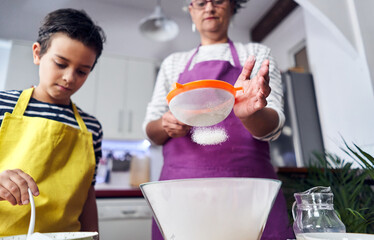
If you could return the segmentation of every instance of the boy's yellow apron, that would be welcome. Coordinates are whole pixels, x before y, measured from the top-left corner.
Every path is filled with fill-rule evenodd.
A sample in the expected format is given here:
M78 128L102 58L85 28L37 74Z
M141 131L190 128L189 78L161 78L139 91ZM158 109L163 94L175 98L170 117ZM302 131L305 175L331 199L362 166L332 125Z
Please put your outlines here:
M60 122L38 117L27 117L23 115L33 91L33 88L23 91L12 113L6 113L0 129L0 172L5 170L18 168L33 177L39 188L40 195L35 198L36 213L35 232L80 231L79 217L87 197L95 169L95 158L92 140L92 135L87 129L74 104L72 103L75 117L81 129L77 129ZM27 234L30 217L30 204L22 206L14 206L6 201L0 201L0 236Z

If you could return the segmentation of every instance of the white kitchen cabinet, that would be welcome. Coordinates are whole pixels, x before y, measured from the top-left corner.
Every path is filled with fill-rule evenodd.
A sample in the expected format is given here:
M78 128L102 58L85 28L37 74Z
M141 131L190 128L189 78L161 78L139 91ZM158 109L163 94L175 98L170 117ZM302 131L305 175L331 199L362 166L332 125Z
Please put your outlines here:
M153 92L153 88L155 79L155 64L152 62L133 59L129 59L127 62L127 74L128 78L126 82L126 87L125 104L126 108L124 121L125 127L125 132L124 137L130 139L142 139L145 137L142 128L142 124L144 120L147 106L151 98Z
M150 60L136 59L119 56L114 56L102 55L95 68L81 89L73 96L73 100L84 110L98 118L103 128L105 139L126 140L137 140L145 138L142 128L142 124L144 119L147 105L151 98L154 85L156 64Z
M32 46L33 42L23 41L12 41L9 57L8 65L6 74L6 78L4 86L4 90L16 90L30 88L30 87L39 83L38 66L33 63Z
M97 97L96 110L95 114L101 123L104 131L104 138L115 139L120 139L124 137L124 121L125 101L124 96L126 93L125 82L126 84L126 74L127 68L125 59L117 57L110 57L102 56L102 57L98 66Z
M144 139L144 135L142 129L142 125L145 115L146 107L151 98L155 77L155 65L152 61L133 59L123 57L111 56L102 56L98 65L96 82L97 90L96 108L95 115L103 125L104 139L120 139L133 140Z
M96 111L97 93L98 71L97 64L94 69L89 75L82 87L72 96L72 101L79 107L84 111L94 116L96 116Z

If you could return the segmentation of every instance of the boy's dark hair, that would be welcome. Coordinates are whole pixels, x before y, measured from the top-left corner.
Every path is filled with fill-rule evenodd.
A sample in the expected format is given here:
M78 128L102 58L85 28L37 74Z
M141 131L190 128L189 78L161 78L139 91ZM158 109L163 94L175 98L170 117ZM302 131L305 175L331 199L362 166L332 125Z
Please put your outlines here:
M95 24L91 18L87 14L84 10L79 10L68 8L64 9L60 9L49 13L44 19L40 28L39 29L37 41L41 46L40 57L45 54L50 46L52 36L56 33L62 33L66 34L70 38L77 40L81 42L86 46L93 49L96 53L96 58L91 70L93 70L94 67L103 50L103 43L105 42L106 38L105 34L101 27Z

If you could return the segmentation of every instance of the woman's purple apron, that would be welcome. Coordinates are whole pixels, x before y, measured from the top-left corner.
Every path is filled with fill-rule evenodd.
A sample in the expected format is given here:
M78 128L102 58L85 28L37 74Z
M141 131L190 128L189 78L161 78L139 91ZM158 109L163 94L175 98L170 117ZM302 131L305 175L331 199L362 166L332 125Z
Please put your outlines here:
M276 174L270 161L269 148L268 142L256 140L252 136L245 128L232 111L226 119L214 126L226 129L228 137L227 141L217 145L213 145L203 146L196 143L191 140L191 133L184 137L175 138L171 138L164 144L163 149L164 163L161 174L160 180L195 178L222 177L245 177L266 178L277 179ZM216 60L206 61L195 64L192 70L189 70L190 65L199 48L195 52L190 59L187 64L184 71L180 74L178 82L182 84L196 80L211 79L222 80L234 85L242 70L236 49L229 39L230 48L235 66L232 66L229 61ZM287 239L287 233L289 230L287 213L285 199L280 191L268 219L263 235L261 239L283 240ZM152 231L152 240L162 240L163 238L155 222L153 222Z

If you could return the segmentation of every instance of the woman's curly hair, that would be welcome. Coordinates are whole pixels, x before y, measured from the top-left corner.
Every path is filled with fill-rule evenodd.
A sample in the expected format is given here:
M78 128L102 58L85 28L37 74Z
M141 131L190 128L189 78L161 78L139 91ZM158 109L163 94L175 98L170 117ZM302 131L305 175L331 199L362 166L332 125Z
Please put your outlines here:
M234 3L234 14L236 14L240 8L243 8L245 3L249 1L250 0L231 0L229 1Z

